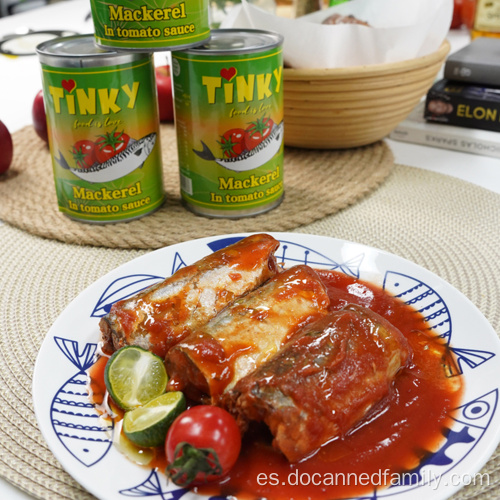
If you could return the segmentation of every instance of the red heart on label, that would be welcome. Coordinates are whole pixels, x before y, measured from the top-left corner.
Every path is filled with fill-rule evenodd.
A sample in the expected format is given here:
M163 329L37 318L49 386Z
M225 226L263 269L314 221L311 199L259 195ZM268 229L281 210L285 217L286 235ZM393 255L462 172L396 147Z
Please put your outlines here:
M221 77L225 79L229 82L236 75L237 71L235 67L231 67L229 68L223 68L220 72Z
M76 82L72 79L68 80L62 80L62 87L67 91L70 93L73 91L76 86Z

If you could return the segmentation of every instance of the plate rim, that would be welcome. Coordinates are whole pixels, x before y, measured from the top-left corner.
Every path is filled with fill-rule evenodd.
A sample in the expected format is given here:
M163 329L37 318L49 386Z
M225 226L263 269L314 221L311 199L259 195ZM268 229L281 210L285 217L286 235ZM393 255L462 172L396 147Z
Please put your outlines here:
M43 352L54 338L54 331L64 315L80 301L84 295L99 287L101 283L109 282L127 268L151 259L151 255L179 251L184 247L189 248L195 245L207 244L208 242L237 237L243 238L255 234L268 234L281 241L287 238L298 241L304 238L323 242L334 241L339 247L348 245L371 252L375 252L376 256L381 256L401 262L405 266L409 265L446 288L447 292L464 301L482 321L481 328L485 327L488 331L488 340L496 344L496 348L500 351L500 339L496 331L482 312L464 293L436 273L409 259L382 249L362 243L330 236L307 233L264 231L237 232L197 238L169 245L163 247L133 258L108 271L78 293L62 310L47 331L37 354L33 371L32 388L32 398L34 411L37 423L44 439L51 452L65 471L88 492L103 500L108 498L100 495L98 490L80 481L73 472L73 466L66 465L60 458L52 443L54 437L46 435L45 428L37 401L39 394L38 384L40 367L43 360ZM494 435L495 439L491 439L487 442L482 441L482 452L474 461L472 469L468 467L470 475L477 474L491 458L500 442L500 425ZM444 500L467 485L448 486L445 495L437 498ZM203 253L209 256L209 252L205 246ZM193 498L203 498L203 496L194 494ZM445 486L440 486L439 491L443 490ZM366 281L371 281L364 278L359 278ZM408 494L415 490L411 489Z

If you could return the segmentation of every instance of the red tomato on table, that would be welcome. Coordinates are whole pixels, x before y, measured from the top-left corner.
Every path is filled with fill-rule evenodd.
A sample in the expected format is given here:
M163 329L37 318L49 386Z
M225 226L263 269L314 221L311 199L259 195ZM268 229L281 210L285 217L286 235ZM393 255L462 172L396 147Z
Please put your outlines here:
M251 150L257 146L266 139L270 135L274 123L272 119L263 117L265 118L259 119L255 122L251 123L245 132L245 142L247 150Z
M96 147L95 142L88 140L80 140L75 143L72 148L72 152L74 160L78 168L90 168L97 160L95 151Z
M174 122L174 108L173 104L172 81L170 73L170 67L166 65L155 67L155 72L158 98L159 116L161 122Z
M9 130L4 123L0 120L0 175L6 172L10 167L13 157L13 144L12 137Z
M43 92L41 89L36 95L33 102L32 109L32 119L34 128L38 136L47 143L48 141L48 131L47 127L46 114L44 104Z
M245 144L245 130L240 128L235 128L228 131L224 133L219 142L221 146L224 158L231 158L239 156L246 149Z
M228 473L238 458L241 447L241 436L239 428L234 417L222 408L208 405L198 405L190 408L177 417L171 425L167 434L165 445L166 456L169 463L167 472L175 483L181 486L198 485L219 479Z
M131 138L126 133L114 131L100 136L99 137L96 142L96 156L99 163L103 163L126 149Z

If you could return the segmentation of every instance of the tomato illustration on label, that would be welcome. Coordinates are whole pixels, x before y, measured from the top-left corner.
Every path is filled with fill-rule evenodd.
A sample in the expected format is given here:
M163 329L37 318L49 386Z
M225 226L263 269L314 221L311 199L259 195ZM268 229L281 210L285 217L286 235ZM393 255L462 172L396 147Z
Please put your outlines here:
M152 52L120 53L96 46L94 33L48 40L36 47L42 67L43 83L42 102L47 129L58 207L61 212L75 220L103 223L133 220L159 208L164 200L164 195L156 87L154 77L154 60Z
M193 149L193 152L202 159L208 161L214 161L218 164L230 170L241 172L254 169L264 164L269 161L279 152L283 142L283 121L277 125L271 118L263 118L253 123L246 129L237 128L226 131L218 142L222 149L222 158L217 158L206 144L201 140L202 150Z
M85 168L71 168L62 154L59 150L59 157L54 156L54 159L59 166L66 170L70 171L81 179L91 183L110 182L125 176L143 165L155 146L157 134L154 132L147 135L138 140L135 140L124 133L113 133L98 137L106 137L106 141L109 139L113 146L98 140L95 144L95 153L97 160L92 166ZM108 151L99 151L102 146L102 150ZM108 157L103 161L100 160Z
M236 128L228 131L223 134L220 141L218 141L222 149L223 157L228 158L233 158L239 156L245 149L245 137L246 131L240 128Z
M71 153L76 164L78 168L88 169L88 168L92 167L97 160L95 152L96 148L96 144L90 140L79 140L73 145Z
M99 163L103 163L126 149L130 140L130 136L123 132L117 132L115 128L111 133L108 132L98 138L96 142L96 156Z
M245 132L245 145L248 150L252 150L266 139L270 134L272 130L274 123L272 119L268 117L264 117L253 122L248 126Z
M234 218L253 216L276 207L283 200L284 186L283 171L284 167L283 58L283 37L278 33L259 30L236 29L232 30L212 30L210 42L188 50L172 52L172 60L175 112L182 203L198 215Z

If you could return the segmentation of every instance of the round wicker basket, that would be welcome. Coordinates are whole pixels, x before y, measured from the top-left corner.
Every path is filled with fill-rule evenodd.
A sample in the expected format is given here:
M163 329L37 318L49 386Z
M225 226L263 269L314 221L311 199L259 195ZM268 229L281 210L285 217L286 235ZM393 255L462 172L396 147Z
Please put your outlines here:
M441 68L450 49L450 44L446 39L437 51L426 56L394 63L327 69L295 69L285 68L284 73L284 98L285 144L289 146L325 149L343 149L367 145L382 139L388 135L400 122L406 118L431 86Z

